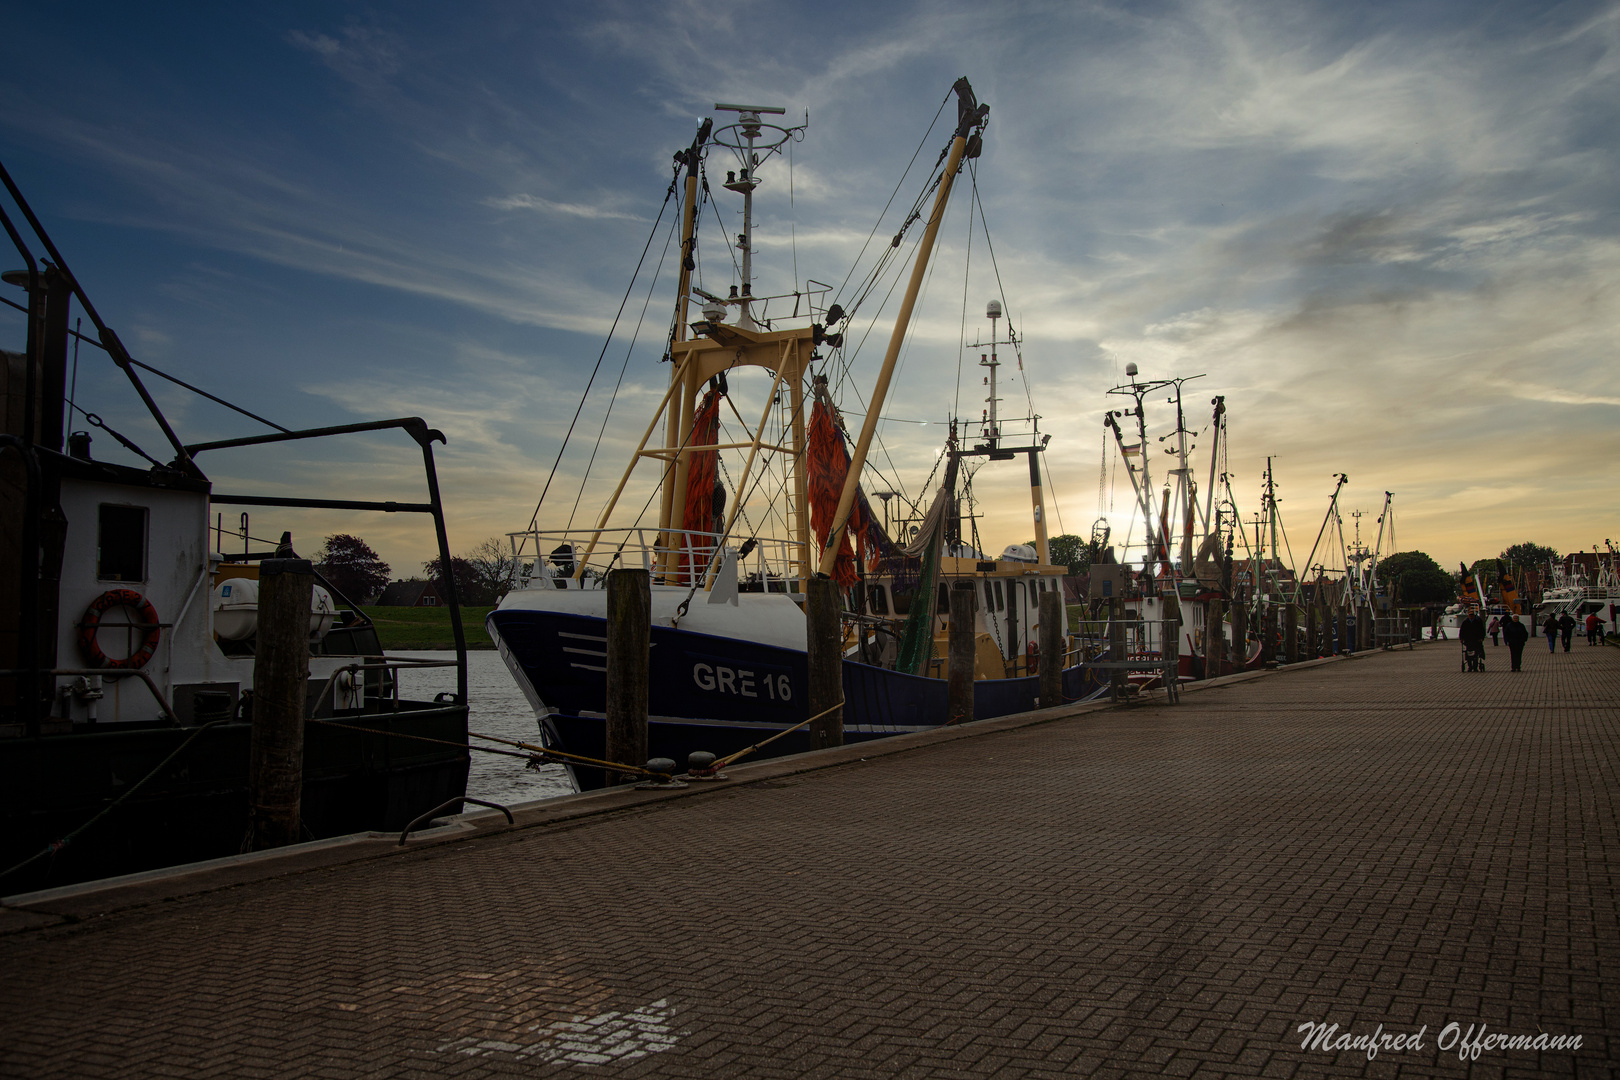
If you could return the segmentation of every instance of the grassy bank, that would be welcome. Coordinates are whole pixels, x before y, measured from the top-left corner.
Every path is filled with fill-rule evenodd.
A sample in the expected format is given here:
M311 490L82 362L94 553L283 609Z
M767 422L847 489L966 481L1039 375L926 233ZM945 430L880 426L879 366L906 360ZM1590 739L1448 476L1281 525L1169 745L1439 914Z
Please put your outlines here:
M369 606L362 609L375 623L384 650L452 649L454 645L449 609L445 607L397 607ZM492 607L462 607L462 620L469 649L493 649L493 643L485 630L484 621Z

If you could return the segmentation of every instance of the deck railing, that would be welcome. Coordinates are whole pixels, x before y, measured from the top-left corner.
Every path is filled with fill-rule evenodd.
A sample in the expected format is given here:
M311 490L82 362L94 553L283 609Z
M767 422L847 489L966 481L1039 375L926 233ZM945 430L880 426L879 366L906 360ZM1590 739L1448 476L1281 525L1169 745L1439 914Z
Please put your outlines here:
M611 529L537 530L509 533L516 588L602 589L608 570L630 568L649 570L654 585L712 588L728 550L734 553L739 591L798 593L801 589L800 544L772 537L742 540L717 533L686 530L665 532L654 527Z

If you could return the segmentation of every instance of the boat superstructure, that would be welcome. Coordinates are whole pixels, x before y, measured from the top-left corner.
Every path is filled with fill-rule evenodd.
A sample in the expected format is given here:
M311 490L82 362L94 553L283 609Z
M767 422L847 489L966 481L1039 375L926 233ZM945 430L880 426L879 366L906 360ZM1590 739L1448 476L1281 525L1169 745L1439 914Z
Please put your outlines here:
M21 221L0 206L0 218L24 269L6 272L7 303L27 316L24 350L0 352L4 431L0 438L0 605L7 613L0 641L0 886L7 893L237 853L245 840L259 562L296 556L289 534L253 545L247 511L240 515L241 552L224 552L223 506L260 508L321 507L419 512L434 520L442 556L448 553L431 446L444 438L417 417L296 432L230 406L270 429L267 434L205 443L183 443L145 387L140 373L164 374L134 359L99 314L5 169L0 172ZM466 658L457 617L459 691L444 701L401 701L394 672L358 603L322 577L313 592L301 821L310 838L398 826L466 791ZM403 432L421 449L429 495L424 503L391 503L216 492L197 460L205 454L362 431ZM69 341L102 351L125 372L170 449L154 456L66 395ZM149 463L143 468L96 458L91 431ZM70 328L75 311L94 325L95 337Z

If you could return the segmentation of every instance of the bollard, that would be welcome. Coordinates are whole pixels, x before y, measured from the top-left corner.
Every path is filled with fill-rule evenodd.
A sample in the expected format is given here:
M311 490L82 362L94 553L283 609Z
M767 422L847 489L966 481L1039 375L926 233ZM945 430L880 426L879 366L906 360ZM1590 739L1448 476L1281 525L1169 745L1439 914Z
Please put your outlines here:
M960 580L952 583L949 593L949 621L947 724L974 720L974 673L976 638L974 620L975 592L973 580Z
M1205 679L1212 679L1220 676L1225 662L1226 650L1223 604L1219 599L1205 601Z
M1283 660L1288 663L1294 663L1299 661L1298 607L1290 601L1284 609L1283 648L1284 653Z
M1248 612L1246 602L1239 601L1232 606L1232 661L1235 671L1245 671L1248 658Z
M1064 704L1062 689L1066 636L1064 632L1064 612L1061 595L1054 590L1040 594L1039 606L1040 698L1042 708L1054 708Z
M647 760L650 635L650 578L647 569L613 569L607 574L606 711L606 760L639 765ZM638 780L634 774L612 772L606 779L609 786Z
M311 562L299 559L266 559L260 563L258 621L255 648L249 782L249 815L243 851L259 851L293 844L300 839L300 807L303 776L303 734L308 692L310 618L314 578Z
M828 709L833 710L812 723L810 729L813 744L817 749L843 745L843 709L835 708L843 698L841 621L838 589L830 577L819 573L806 582L807 655L809 682L807 715L814 716Z

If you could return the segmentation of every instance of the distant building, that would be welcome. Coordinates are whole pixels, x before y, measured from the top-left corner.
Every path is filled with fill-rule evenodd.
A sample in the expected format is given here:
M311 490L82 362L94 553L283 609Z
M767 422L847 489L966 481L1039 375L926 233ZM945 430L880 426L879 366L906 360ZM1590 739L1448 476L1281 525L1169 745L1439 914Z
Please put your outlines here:
M386 586L377 602L378 606L427 607L441 606L443 601L434 582L430 581L403 581L392 583Z

